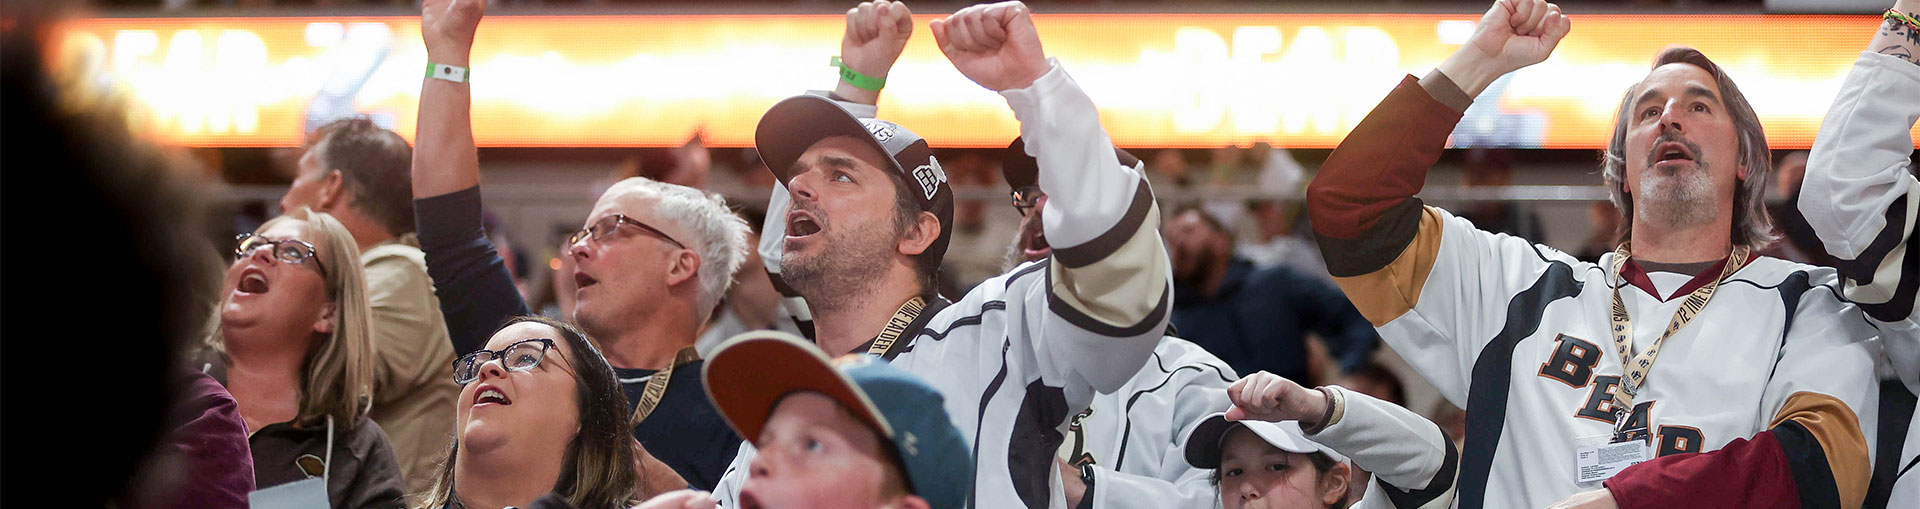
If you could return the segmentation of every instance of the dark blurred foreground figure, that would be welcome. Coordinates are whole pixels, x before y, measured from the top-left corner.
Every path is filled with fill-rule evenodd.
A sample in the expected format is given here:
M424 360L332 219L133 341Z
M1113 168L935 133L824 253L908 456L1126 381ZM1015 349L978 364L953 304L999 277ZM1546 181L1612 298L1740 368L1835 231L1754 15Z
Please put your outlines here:
M83 325L76 341L57 344L84 345L85 369L77 372L70 364L39 361L10 364L8 380L57 380L58 390L9 391L7 404L21 404L59 418L15 420L12 430L55 453L36 455L32 469L16 468L9 480L17 486L58 487L57 505L71 507L245 507L246 494L254 489L245 429L231 395L203 375L178 369L181 344L204 334L213 257L200 242L201 209L178 179L186 171L152 147L134 140L119 110L80 108L65 100L43 59L49 19L8 6L0 15L0 107L6 111L0 165L15 171L15 181L57 197L34 203L36 216L60 220L12 223L15 238L66 239L58 253L60 266L74 268L56 285L36 285L32 296L9 294L15 316L32 316L47 323ZM30 352L56 344L14 334L10 352ZM105 395L110 402L75 395Z

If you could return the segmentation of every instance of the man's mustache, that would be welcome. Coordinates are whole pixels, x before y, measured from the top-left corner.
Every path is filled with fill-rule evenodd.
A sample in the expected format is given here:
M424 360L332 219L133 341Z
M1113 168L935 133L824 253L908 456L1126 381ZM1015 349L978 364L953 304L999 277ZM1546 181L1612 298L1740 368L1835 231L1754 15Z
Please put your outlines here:
M1647 163L1649 167L1660 161L1660 146L1669 142L1675 142L1686 148L1690 157L1696 164L1700 164L1700 146L1684 138L1684 136L1672 131L1668 131L1660 135L1653 143L1647 154Z

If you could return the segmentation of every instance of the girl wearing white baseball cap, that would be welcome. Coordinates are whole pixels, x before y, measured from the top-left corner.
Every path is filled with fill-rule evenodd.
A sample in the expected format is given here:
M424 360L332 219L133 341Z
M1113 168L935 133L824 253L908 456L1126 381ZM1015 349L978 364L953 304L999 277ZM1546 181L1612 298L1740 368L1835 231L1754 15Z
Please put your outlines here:
M1354 497L1347 485L1355 466L1375 474L1356 507L1441 508L1451 506L1459 454L1437 425L1402 407L1332 385L1310 390L1278 375L1261 371L1243 378L1228 389L1231 408L1203 419L1187 433L1185 457L1193 467L1211 469L1225 509L1308 508L1345 508Z

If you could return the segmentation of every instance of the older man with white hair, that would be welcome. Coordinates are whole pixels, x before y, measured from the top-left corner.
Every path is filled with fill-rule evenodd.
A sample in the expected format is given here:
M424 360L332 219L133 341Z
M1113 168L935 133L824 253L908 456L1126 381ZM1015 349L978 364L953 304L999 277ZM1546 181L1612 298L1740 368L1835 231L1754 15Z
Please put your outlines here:
M577 287L573 320L599 343L621 380L633 409L634 436L648 452L685 480L683 485L669 479L651 483L650 488L712 488L741 442L705 397L699 378L702 364L693 345L745 256L748 227L717 194L637 177L617 182L599 198L582 228L571 237L566 253L574 262ZM455 0L423 4L422 29L431 64L442 70L423 79L413 174L420 239L457 352L477 349L505 318L531 313L510 280L504 264L481 229L479 175L465 67L485 5L480 0Z

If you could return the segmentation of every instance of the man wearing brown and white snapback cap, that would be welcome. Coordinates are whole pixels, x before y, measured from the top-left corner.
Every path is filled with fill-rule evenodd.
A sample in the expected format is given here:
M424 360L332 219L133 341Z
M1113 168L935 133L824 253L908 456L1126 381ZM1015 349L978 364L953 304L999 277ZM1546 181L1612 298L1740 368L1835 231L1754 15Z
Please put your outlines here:
M1053 195L1043 225L1055 248L1049 259L1024 265L985 282L951 304L933 294L931 269L945 249L951 200L943 172L932 155L919 156L925 143L904 126L859 117L842 104L815 97L789 98L768 111L755 135L761 155L785 187L776 190L760 252L810 323L816 345L829 355L870 352L924 379L944 396L946 410L976 452L972 499L975 507L1063 507L1062 480L1053 458L1070 416L1086 406L1096 392L1116 389L1141 368L1164 329L1171 304L1169 269L1152 192L1139 173L1112 160L1082 156L1114 151L1091 101L1059 64L1046 58L1025 5L1010 2L970 7L932 25L937 41L961 74L1005 97L1040 168L1039 185ZM879 84L913 28L903 5L875 1L852 10L842 50L843 81L852 86ZM715 494L730 508L755 454L746 443Z

